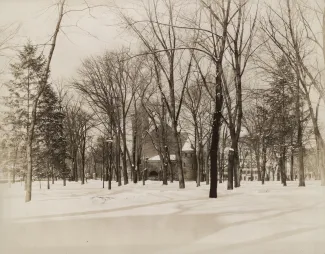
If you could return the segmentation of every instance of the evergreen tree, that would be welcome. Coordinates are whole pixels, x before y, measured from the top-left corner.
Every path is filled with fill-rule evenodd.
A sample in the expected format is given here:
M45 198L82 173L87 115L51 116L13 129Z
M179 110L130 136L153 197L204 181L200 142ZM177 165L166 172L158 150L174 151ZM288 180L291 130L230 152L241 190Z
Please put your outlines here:
M46 62L42 54L37 53L37 47L28 42L18 54L18 61L10 66L11 72L13 79L9 82L5 84L10 94L4 98L5 106L9 107L9 109L6 113L4 120L10 135L10 139L17 140L22 140L22 154L26 157L26 150L27 134L29 130L31 110L31 102L33 99L39 86L44 70ZM38 153L38 145L39 141L35 140L33 147L33 152ZM32 164L38 165L40 161L36 160ZM26 158L23 164L24 164L23 168L26 168Z
M275 148L279 156L279 165L281 181L285 187L287 176L285 167L286 163L286 156L288 152L288 148L292 139L293 134L296 133L296 125L295 112L294 112L296 100L295 94L293 91L296 84L296 79L292 69L285 57L281 57L278 62L273 76L273 80L270 84L270 88L266 96L266 101L267 103L273 118L272 137L269 141Z
M45 158L43 168L46 169L46 174L49 181L50 175L52 178L52 183L54 183L54 178L58 176L65 178L66 169L65 165L66 145L65 139L63 135L63 119L64 117L58 99L58 97L49 83L45 88L43 93L38 104L37 127L35 131L35 135L38 136L41 143L42 148L38 157Z

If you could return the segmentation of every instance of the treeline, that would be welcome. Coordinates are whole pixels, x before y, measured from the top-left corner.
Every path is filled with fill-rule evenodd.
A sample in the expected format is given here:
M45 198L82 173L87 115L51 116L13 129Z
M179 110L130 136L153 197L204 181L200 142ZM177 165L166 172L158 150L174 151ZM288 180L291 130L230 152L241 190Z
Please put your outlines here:
M34 177L57 177L85 182L86 167L102 167L102 177L111 184L113 178L121 185L143 178L143 140L156 131L152 140L162 163L163 184L175 179L167 179L176 169L180 188L185 188L181 138L181 131L190 132L194 153L194 166L197 171L197 186L201 183L203 173L209 177L210 197L217 198L217 181L227 180L227 189L239 188L246 160L255 161L259 179L263 183L272 175L266 164L274 162L277 166L281 181L286 186L286 180L295 180L294 159L298 162L299 186L305 186L304 165L305 147L307 142L314 138L318 161L318 171L325 186L324 142L318 123L319 102L325 102L322 70L318 64L321 43L312 25L315 20L309 19L311 13L322 16L317 10L298 1L279 1L278 8L266 5L260 6L252 1L195 1L185 4L180 1L164 1L156 0L147 2L139 12L144 18L120 10L119 17L130 33L137 41L136 49L123 48L113 51L107 51L83 60L77 74L69 83L70 93L63 89L54 89L54 85L44 81L44 68L46 62L35 46L28 44L19 54L19 61L12 66L12 80L6 84L10 93L7 103L11 110L6 120L10 129L4 145L12 148L16 169L19 162L23 173L26 167L25 144L26 140L32 141L33 173ZM170 149L166 136L168 129L176 144L176 167L171 166ZM320 100L315 109L311 93L318 93ZM35 132L31 134L29 119L35 119ZM38 97L35 113L29 103ZM290 174L287 178L286 164L289 159L291 166ZM78 94L78 100L70 96L71 92ZM61 8L67 8L63 0ZM29 118L33 112L35 117Z

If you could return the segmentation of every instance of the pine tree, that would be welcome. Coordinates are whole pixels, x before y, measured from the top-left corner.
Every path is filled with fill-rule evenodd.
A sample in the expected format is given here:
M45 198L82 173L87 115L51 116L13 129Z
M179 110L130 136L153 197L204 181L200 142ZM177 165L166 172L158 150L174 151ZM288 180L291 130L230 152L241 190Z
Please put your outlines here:
M40 152L40 157L45 158L43 168L47 169L46 170L46 175L49 183L50 176L52 177L52 185L54 182L54 177L60 176L65 180L66 169L65 165L66 149L66 144L65 139L63 135L63 120L64 116L61 109L59 104L58 97L53 90L49 83L45 88L43 93L38 104L37 127L35 131L35 135L38 136L41 141L43 149Z
M9 92L9 96L5 97L5 106L9 107L4 120L7 125L7 128L10 133L10 139L17 140L22 140L22 154L26 155L27 134L29 130L31 110L31 102L33 99L39 86L43 73L46 62L42 54L38 54L37 47L28 42L18 54L18 58L17 62L11 65L11 72L13 79L9 82L5 84ZM38 153L38 142L36 139L33 145L33 153ZM34 164L38 166L39 161L36 159ZM26 158L24 161L26 167Z
M286 162L286 157L291 137L296 130L295 127L296 126L294 113L296 98L295 100L295 95L292 91L296 84L296 80L291 67L285 57L281 57L278 62L273 77L273 82L270 83L271 88L266 96L266 101L267 103L273 118L272 135L272 140L270 140L275 148L279 155L279 165L281 181L285 187L287 176L285 168Z

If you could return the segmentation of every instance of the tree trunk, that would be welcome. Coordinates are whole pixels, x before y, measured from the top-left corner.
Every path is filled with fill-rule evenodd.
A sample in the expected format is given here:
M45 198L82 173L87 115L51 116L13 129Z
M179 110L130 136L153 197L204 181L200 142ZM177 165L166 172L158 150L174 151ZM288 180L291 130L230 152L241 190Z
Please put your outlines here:
M84 151L82 156L82 160L81 164L82 162L81 175L81 183L82 185L85 184L85 158Z
M162 171L163 175L162 177L163 185L168 185L167 177L168 165L166 161L165 162L163 166L163 173Z
M174 179L174 165L171 163L169 163L170 173L170 182L173 183Z
M238 146L238 140L235 141L234 158L234 168L233 166L234 173L233 178L234 176L234 184L235 188L241 187L240 186L240 176L239 172L240 166Z
M228 179L227 188L228 190L232 190L233 188L233 174L234 170L233 172L234 164L234 152L233 148L230 148L228 154Z
M252 156L253 152L251 147L250 150L250 181L253 181L253 160Z
M221 177L219 182L222 183L224 180L225 164L225 152L227 137L227 125L224 125L223 133L222 138L222 145L221 162Z
M259 145L253 150L255 150L256 164L258 177L258 181L261 181L261 173L260 158L260 150Z
M294 181L294 156L293 151L292 149L290 156L290 180L293 181Z
M113 153L112 148L113 150L112 146L112 142L110 142L109 157L109 174L108 185L108 189L111 190L111 184L113 175L113 171L112 164L113 160L112 151ZM111 136L112 138L112 134L111 132Z
M217 198L218 170L218 163L217 158L219 145L220 129L222 114L221 112L223 103L222 90L222 86L221 75L222 74L218 73L216 79L216 88L215 107L215 111L213 116L212 135L212 139L210 151L210 172L211 180L209 198Z
M111 190L111 186L112 178L111 170L110 169L108 180L108 190Z
M265 138L263 135L262 142L262 174L261 176L262 184L263 186L265 182L266 166L266 149Z
M281 146L280 159L279 167L280 169L281 181L283 185L283 186L287 186L286 181L285 163L286 149L283 144L283 146Z
M111 190L111 186L112 176L112 168L111 161L110 161L109 165L108 168L109 166L108 179L108 190Z
M55 178L54 173L54 169L53 165L49 168L51 168L51 174L52 180L52 184L54 184L54 176Z
M317 137L316 142L318 147L319 153L319 162L320 170L319 170L321 174L321 186L325 186L325 164L324 155L325 149L324 142L319 133L318 139Z
M292 131L291 135L290 146L291 146L290 155L290 181L294 181L294 160L293 139L294 134ZM299 100L299 99L296 100L299 102L295 103L299 105L296 105L296 111L298 110L300 111ZM298 118L299 116L299 122L297 121L298 126L300 123L300 112L299 112L297 116L297 111L296 113L296 118ZM296 92L296 96L300 96L297 94Z
M137 175L135 171L136 163L137 165L136 160L136 143L137 145L136 138L137 132L134 128L136 128L136 124L134 122L133 130L133 136L132 153L132 160L131 173L131 177L133 177L133 183L137 183ZM135 119L134 121L136 121Z
M48 171L47 178L47 189L50 189L50 175Z
M238 141L236 137L236 134L234 129L232 129L230 130L231 138L231 148L229 149L228 158L228 180L227 189L229 190L234 188L232 187L239 187L238 178L238 168L239 164L238 151Z
M199 145L199 159L200 175L200 181L202 182L206 179L203 179L203 173L205 169L205 165L204 152L204 146L202 142L200 142ZM201 139L202 141L202 136Z
M173 123L173 135L176 142L176 163L178 170L178 174L179 188L181 189L185 188L185 183L183 167L181 155L181 141L177 128L177 123L175 120Z
M196 171L196 187L202 186L201 185L201 179L203 170L202 169L202 156L201 143L200 140L198 146L199 150L197 155L195 150L196 157L195 159Z
M194 171L196 171L196 186L199 187L200 187L201 179L201 174L200 170L199 161L198 157L199 157L195 148L194 157Z
M126 185L128 184L128 180L127 163L127 150L126 133L126 116L123 116L123 154L122 158L123 166L123 175L124 185Z
M163 177L163 185L167 185L168 184L167 179L168 165L170 162L170 158L168 146L167 141L168 143L167 138L168 135L167 130L166 117L165 106L164 102L161 98L162 108L161 127L160 135L159 135L158 139L161 139L162 143L163 144L159 146L159 150L160 158L162 162Z
M52 42L48 56L48 58L44 73L44 78L43 76L40 85L41 85L34 99L32 110L32 116L30 126L27 137L27 174L26 191L25 202L30 202L32 197L32 145L34 137L34 132L36 120L36 113L39 99L43 92L46 85L48 81L50 70L50 66L56 45L56 41L60 30L61 24L64 14L65 0L62 0L58 6L60 10L59 12L59 16L54 33L52 37Z
M25 202L30 202L32 197L32 147L34 135L34 131L36 119L37 102L35 98L35 100L33 105L32 114L32 119L27 139L27 152L26 150L27 158L27 168L26 187L26 191Z
M118 127L117 129L117 133L116 140L117 138L116 145L116 174L118 185L119 186L123 185L122 184L121 179L120 160L120 132Z
M135 174L137 179L135 180L138 180L134 183L137 183L137 181L140 181L140 174L141 170L140 172L141 163L140 165L141 161L141 151L137 150L138 151L136 165L136 172Z
M102 182L102 187L104 190L105 186L105 178L104 174L105 170L104 162L103 160L102 170L102 174L101 178Z
M225 155L224 150L224 146L222 146L222 150L220 158L221 162L220 173L219 183L222 183L224 178L224 168L225 164L224 163Z
M15 156L13 168L12 181L12 183L15 183L16 182L15 177L16 179L16 165L18 153L18 145L15 152Z
M304 161L303 152L304 154L303 149L304 151L303 146L299 146L299 153L298 151L299 155L299 187L303 187L305 186L305 182L304 167Z
M206 175L205 173L206 180L205 178L206 182L206 185L209 185L210 183L210 167L209 162L210 156L210 152L207 152L206 157L206 173L205 171ZM210 139L208 140L208 144L207 148L208 147L207 151L209 151L211 148Z
M78 168L77 159L78 161L77 154L77 149L74 149L74 152L73 157L74 155L73 161L73 165L74 177L74 181L77 182L78 182L79 175L78 174Z
M109 157L107 153L106 158L105 157L105 152L103 153L104 157L104 158L102 159L106 161L105 174L105 181L109 181L109 162L108 164ZM108 143L104 142L106 143L103 144L107 144L107 151L108 149ZM104 145L103 149L105 150L105 145Z
M168 165L168 158L169 154L168 151L168 147L164 141L165 146L164 147L165 152L164 150L165 156L162 158L164 158L163 165L163 185L167 185L168 183L167 179Z
M145 160L144 165L144 167L142 173L142 180L144 186L145 184L146 176L147 164Z
M222 169L221 154L220 147L219 147L217 156L218 166L219 180L218 178L220 184L221 182L222 184Z
M299 80L297 80L296 95L296 102L295 113L297 124L297 139L298 153L299 173L299 187L301 187L305 186L304 165L304 160L303 156L304 151L303 142L302 137L303 139L303 131L301 119L300 101L300 97ZM290 175L291 173L291 178L293 178L293 148L291 151L291 168ZM292 146L293 144L293 136L292 134L291 145Z

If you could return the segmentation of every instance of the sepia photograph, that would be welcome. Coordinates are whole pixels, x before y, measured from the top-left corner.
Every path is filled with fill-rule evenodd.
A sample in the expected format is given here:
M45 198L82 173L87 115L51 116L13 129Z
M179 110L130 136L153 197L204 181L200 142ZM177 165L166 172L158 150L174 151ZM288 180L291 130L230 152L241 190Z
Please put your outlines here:
M0 254L292 254L325 254L325 0L0 0Z

